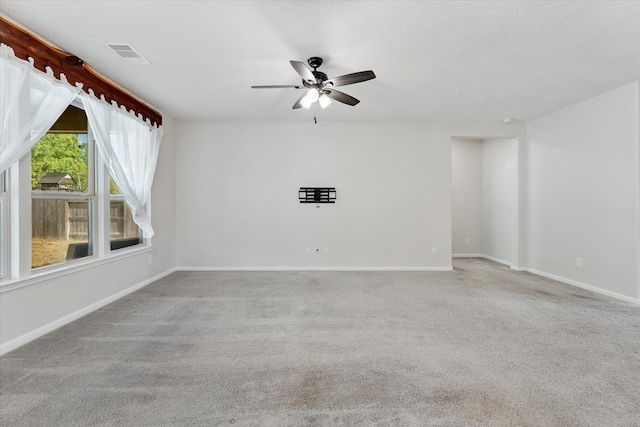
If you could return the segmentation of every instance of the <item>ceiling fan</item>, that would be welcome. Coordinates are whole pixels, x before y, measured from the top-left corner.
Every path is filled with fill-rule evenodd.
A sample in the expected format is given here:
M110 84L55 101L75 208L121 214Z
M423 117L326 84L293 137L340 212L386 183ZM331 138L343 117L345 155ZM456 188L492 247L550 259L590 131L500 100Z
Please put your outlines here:
M376 77L372 70L363 71L336 77L328 79L326 74L316 69L321 66L323 59L319 57L311 57L307 61L312 70L300 61L290 61L293 68L302 78L302 85L268 85L250 86L255 89L290 88L299 89L308 88L309 90L298 99L293 106L293 110L301 108L309 109L312 104L317 101L323 109L330 104L332 99L339 102L352 106L359 104L359 100L349 95L334 89L334 87L349 85L369 80Z

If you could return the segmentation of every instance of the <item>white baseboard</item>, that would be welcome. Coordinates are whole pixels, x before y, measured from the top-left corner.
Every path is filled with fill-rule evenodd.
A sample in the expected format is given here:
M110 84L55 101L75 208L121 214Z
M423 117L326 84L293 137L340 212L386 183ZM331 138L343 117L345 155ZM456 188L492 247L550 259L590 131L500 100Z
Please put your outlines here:
M544 277L577 287L616 299L638 305L640 305L640 298L638 299L607 290L591 285L545 272L538 270L524 267L520 267L512 265L508 262L497 258L482 254L454 254L453 257L458 258L484 258L502 264L509 265L512 270L517 271L525 271Z
M494 262L509 266L511 266L511 263L508 261L504 260L494 257L488 255L484 255L484 259L485 258Z
M174 272L174 268L119 292L65 316L14 339L0 345L0 355L5 354L42 336L111 303L160 279Z
M488 255L482 254L453 254L452 257L457 258L483 258L499 263L509 266L513 269L519 269L519 267L512 266L510 262L494 257Z
M313 266L297 267L186 267L185 266L174 269L177 271L260 271L452 271L454 268L445 266L441 267L362 267L317 267Z
M638 305L640 305L640 299L638 299L607 290L591 285L586 284L581 282L559 276L530 268L526 270L531 273L567 284L616 299Z

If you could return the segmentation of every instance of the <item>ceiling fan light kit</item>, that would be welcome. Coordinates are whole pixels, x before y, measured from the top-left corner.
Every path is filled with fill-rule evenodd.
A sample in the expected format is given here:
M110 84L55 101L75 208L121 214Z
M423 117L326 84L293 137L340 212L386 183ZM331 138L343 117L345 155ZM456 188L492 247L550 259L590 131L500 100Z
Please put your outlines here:
M325 73L317 70L323 62L322 58L318 57L311 57L307 61L312 70L300 61L289 61L294 69L302 78L302 85L269 85L251 86L255 89L274 88L292 88L297 89L306 88L310 89L296 101L292 108L297 109L302 108L309 109L312 104L316 102L324 109L334 100L352 106L356 105L361 101L349 95L333 89L335 87L348 85L370 80L376 77L372 70L358 72L336 77L329 79Z

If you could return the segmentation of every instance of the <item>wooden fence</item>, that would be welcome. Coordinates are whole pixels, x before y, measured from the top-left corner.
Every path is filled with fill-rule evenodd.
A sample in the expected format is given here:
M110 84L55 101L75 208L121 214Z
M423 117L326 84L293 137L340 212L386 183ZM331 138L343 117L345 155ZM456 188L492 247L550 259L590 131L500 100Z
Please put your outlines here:
M125 202L121 200L112 200L110 203L110 235L112 240L136 237L140 235L138 226L133 221L133 217L129 205Z
M68 205L66 200L58 199L32 199L32 238L40 238L48 240L67 240L67 223L68 211L67 209Z
M32 199L32 238L39 238L49 240L69 240L84 241L88 240L89 214L89 208L87 200L61 199ZM114 240L139 236L138 226L133 222L130 208L123 200L111 200L110 205L110 238Z

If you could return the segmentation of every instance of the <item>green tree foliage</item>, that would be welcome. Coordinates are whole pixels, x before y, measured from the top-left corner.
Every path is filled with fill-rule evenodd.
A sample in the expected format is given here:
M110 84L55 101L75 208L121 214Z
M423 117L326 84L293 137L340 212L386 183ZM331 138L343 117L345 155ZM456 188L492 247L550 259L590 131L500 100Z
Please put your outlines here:
M45 134L33 147L31 151L31 175L32 189L39 189L39 182L48 172L65 172L70 174L79 185L79 191L87 192L88 186L88 166L87 162L88 154L88 143L83 143L79 144L77 135L71 134Z
M113 195L120 195L121 193L119 189L111 177L110 182L110 194Z

